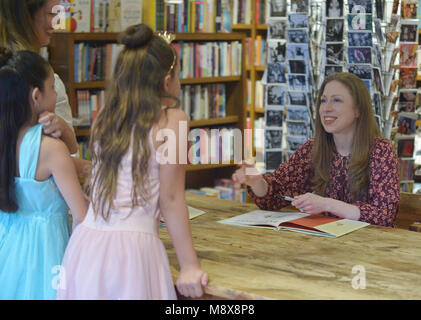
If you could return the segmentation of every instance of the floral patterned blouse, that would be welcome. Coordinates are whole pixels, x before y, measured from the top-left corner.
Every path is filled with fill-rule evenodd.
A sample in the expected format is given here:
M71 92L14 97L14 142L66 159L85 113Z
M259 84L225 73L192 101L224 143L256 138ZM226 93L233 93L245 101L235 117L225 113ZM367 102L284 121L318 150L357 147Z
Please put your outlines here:
M344 201L360 208L360 220L371 224L394 227L394 222L396 217L400 195L399 168L397 156L390 141L383 138L376 138L370 156L370 175L367 201L352 201L348 180L349 162L350 156L342 156L334 149L332 158L330 183L326 191L326 197ZM280 194L292 197L313 191L311 181L313 174L311 155L314 140L310 139L302 145L298 149L289 159L286 163L282 163L273 173L262 175L268 184L268 193L262 197L257 197L248 186L248 192L260 209L275 211L291 203L281 199L277 196Z

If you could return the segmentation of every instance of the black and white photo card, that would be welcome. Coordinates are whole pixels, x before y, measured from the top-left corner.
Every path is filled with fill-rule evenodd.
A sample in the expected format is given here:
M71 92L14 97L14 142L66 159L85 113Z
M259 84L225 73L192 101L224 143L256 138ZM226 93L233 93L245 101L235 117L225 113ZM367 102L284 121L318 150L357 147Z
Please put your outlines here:
M286 120L295 121L300 121L308 123L310 122L310 115L309 110L307 106L292 106L288 105L287 107L286 105L286 111L287 113Z
M268 23L268 39L284 39L286 38L287 20L286 18L278 18L276 19L269 19L267 25Z
M291 28L308 28L309 26L309 18L307 13L292 13L288 14L288 27Z
M271 150L276 149L280 151L282 148L282 130L280 129L270 129L266 128L265 131L265 150Z
M309 46L310 45L306 44L287 43L286 48L286 59L289 60L301 59L305 60L309 60L310 58Z
M272 85L268 84L266 92L267 92L267 99L266 97L267 105L269 106L273 105L274 106L280 106L285 105L286 94L285 87L284 85Z
M326 42L338 42L343 41L344 33L344 19L327 19L326 22Z
M307 61L303 60L289 60L287 61L288 69L288 73L293 74L307 74Z
M294 74L287 74L287 82L289 90L307 91L309 90L308 81L306 75Z
M307 106L309 105L308 100L308 96L306 92L302 91L290 91L290 89L287 93L287 100L289 105L303 106Z
M285 75L286 73L286 64L280 63L269 63L267 67L267 82L270 83L285 83L286 81Z
M269 64L274 63L285 63L286 47L286 41L284 40L268 40L268 62Z
M273 127L282 128L283 124L284 111L283 107L279 107L267 106L265 109L265 126L268 127Z
M308 43L309 41L308 29L300 28L302 29L287 29L287 38L288 42L293 43Z
M287 1L285 0L269 0L270 2L269 17L285 17L286 15L287 5Z
M343 17L344 15L344 4L343 0L327 0L325 3L325 16L329 18L334 18Z

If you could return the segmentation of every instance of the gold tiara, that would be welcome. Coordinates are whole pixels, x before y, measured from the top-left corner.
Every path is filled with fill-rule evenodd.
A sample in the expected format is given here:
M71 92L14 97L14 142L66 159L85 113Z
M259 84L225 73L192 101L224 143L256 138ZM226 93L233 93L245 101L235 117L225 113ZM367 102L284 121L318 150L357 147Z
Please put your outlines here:
M169 44L171 44L172 40L173 42L175 38L175 35L166 31L162 32L158 32L157 35L159 36Z

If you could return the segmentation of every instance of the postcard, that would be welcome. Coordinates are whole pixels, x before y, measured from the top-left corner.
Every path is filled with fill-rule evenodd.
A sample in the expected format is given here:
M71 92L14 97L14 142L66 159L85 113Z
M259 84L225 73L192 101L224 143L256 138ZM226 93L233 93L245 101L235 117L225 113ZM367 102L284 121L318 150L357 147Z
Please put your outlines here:
M289 42L294 43L308 43L309 41L308 30L306 29L287 29L287 38Z
M400 46L400 56L399 60L401 68L402 67L407 67L416 68L417 66L417 54L418 44L414 43L401 43Z
M371 47L373 43L372 38L372 32L370 31L349 31L348 34L348 45L351 47Z
M265 126L268 127L282 128L283 125L284 111L283 107L279 107L267 106L265 109Z
M351 47L353 48L348 48L348 59L349 63L367 63L371 64L371 52L372 48L370 47Z
M266 92L267 92L267 98L266 100L268 105L276 105L280 106L285 104L285 86L283 85L272 85L268 84Z
M265 150L278 149L282 149L282 129L270 129L266 128L265 131Z
M401 68L399 69L400 77L399 75L400 81L400 88L403 89L409 89L416 88L417 74L417 68Z
M327 19L326 24L326 42L339 42L343 41L344 25L344 19Z
M325 13L326 17L331 18L343 17L344 15L344 4L343 0L326 0L326 1L325 5L326 9Z
M284 39L286 38L287 20L286 18L280 18L278 19L268 19L268 39Z
M347 64L348 72L353 74L357 76L362 79L372 79L372 65L370 64Z
M349 31L350 30L367 30L372 31L372 15L370 14L348 14L347 18Z

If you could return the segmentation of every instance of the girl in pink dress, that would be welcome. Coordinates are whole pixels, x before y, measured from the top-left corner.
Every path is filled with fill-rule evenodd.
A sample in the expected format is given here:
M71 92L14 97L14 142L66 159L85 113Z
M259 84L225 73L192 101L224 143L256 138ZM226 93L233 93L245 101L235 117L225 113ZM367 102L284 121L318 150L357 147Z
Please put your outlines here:
M154 33L147 25L139 24L130 27L120 35L120 42L125 45L118 57L109 86L105 105L98 115L92 129L91 144L94 165L91 183L91 201L86 218L74 231L67 247L62 265L65 272L58 293L57 299L177 299L165 249L158 235L160 215L164 217L180 266L180 271L177 281L177 289L183 296L200 297L208 280L207 273L201 270L193 245L184 193L185 187L185 166L171 160L178 159L179 147L179 122L188 121L186 114L173 106L180 92L179 72L180 66L177 55L168 38Z

